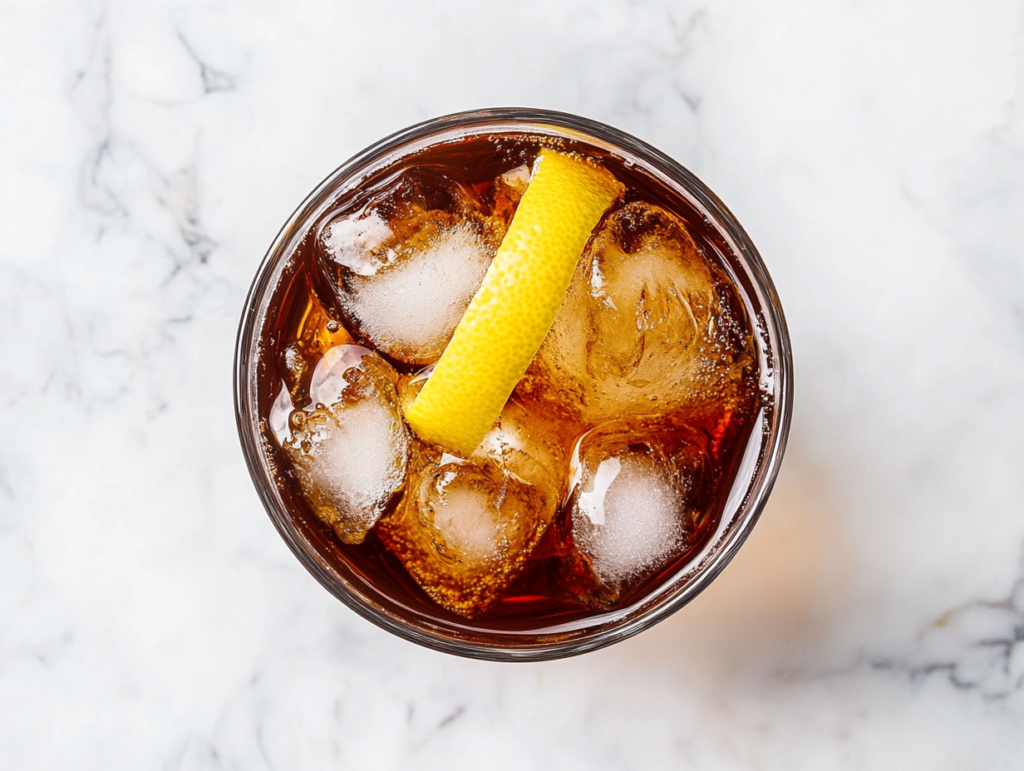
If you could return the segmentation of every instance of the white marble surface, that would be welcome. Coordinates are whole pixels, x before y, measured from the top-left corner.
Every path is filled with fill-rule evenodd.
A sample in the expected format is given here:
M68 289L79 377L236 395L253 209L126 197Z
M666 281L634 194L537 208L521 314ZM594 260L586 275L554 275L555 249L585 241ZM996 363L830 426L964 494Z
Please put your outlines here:
M1024 2L836 1L430 3L203 0L0 0L0 650L0 768L421 769L459 768L700 769L1022 768L1024 762ZM293 207L332 167L383 134L437 114L496 104L564 109L612 123L670 152L717 191L746 225L775 277L791 324L798 376L792 440L775 494L747 546L711 589L667 622L631 641L578 659L540 665L494 665L447 657L396 640L342 608L294 560L263 513L244 467L233 423L230 381L234 335L242 301L260 257Z

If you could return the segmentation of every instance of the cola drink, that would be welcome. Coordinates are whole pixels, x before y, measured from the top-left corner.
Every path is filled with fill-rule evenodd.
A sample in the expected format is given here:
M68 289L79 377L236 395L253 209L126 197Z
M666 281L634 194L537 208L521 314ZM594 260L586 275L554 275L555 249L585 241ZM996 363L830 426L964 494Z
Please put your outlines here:
M706 208L641 155L565 128L496 119L488 112L468 131L443 124L360 169L327 181L288 228L254 287L256 313L243 325L239 360L249 438L261 462L250 465L278 528L315 575L362 614L412 639L456 652L502 658L500 651L546 651L565 642L607 641L644 606L661 607L685 583L731 556L738 521L751 526L774 475L788 423L788 382L781 382L778 351L786 330L762 276L751 276L734 236ZM611 173L626 189L593 230L553 327L489 433L468 458L424 441L402 417L438 361L504 237L542 148L581 157ZM252 355L243 365L243 337Z

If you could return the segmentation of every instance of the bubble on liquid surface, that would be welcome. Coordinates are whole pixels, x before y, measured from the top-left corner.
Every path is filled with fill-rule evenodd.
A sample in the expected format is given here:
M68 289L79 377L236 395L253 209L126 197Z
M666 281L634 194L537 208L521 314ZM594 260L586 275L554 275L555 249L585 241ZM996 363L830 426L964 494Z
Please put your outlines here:
M557 440L552 437L546 421L513 402L506 406L498 422L471 457L466 460L416 441L409 481L396 513L381 521L377 529L383 542L394 552L424 591L445 609L470 617L480 614L514 580L549 525L564 495L567 469L566 454Z
M284 403L288 390L283 389L271 411L270 424L275 436L291 463L305 498L316 515L333 529L344 543L360 543L383 513L388 502L404 482L408 463L409 437L399 412L396 391L397 373L375 353L356 345L342 345L329 349L314 369L310 390L312 404L303 411L288 410Z
M663 415L683 407L727 403L744 397L754 364L752 344L738 299L723 275L702 253L678 217L656 206L634 202L611 213L595 233L577 268L567 298L520 388L573 414L584 426L594 426L630 413L639 416Z
M484 215L471 191L438 175L415 169L400 176L357 212L335 216L321 228L318 240L320 262L352 327L378 350L406 363L425 364L438 360L481 282L506 228L502 218Z
M629 424L623 422L606 424L581 438L573 462L573 488L571 498L571 519L573 542L577 553L575 571L578 595L594 607L607 606L701 540L716 486L707 452L705 434L683 426L664 423Z

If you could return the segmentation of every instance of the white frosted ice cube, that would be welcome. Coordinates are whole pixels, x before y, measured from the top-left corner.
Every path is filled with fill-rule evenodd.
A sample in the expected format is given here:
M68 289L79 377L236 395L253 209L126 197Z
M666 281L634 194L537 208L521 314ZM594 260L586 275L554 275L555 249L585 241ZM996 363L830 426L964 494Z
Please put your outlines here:
M440 235L425 249L408 254L358 287L347 309L359 320L363 330L374 342L404 349L443 348L461 319L469 302L479 287L490 261L490 254L480 238L470 226L459 225Z
M334 220L325 227L321 237L324 248L332 260L361 276L372 276L385 264L394 258L394 250L380 248L392 235L391 227L375 212L363 217L350 217Z
M659 566L678 552L686 536L684 506L677 489L658 467L639 458L626 455L602 459L593 477L591 489L582 491L573 512L573 532L578 548L588 556L595 575L604 584L615 586L635 580Z
M373 273L351 276L339 290L339 298L346 313L377 349L403 361L426 363L439 358L482 280L493 256L492 250L471 223L460 223L440 231L415 249L408 246L394 259L377 267Z
M307 496L331 503L351 528L364 531L372 527L381 514L381 507L404 479L406 446L405 434L396 426L392 412L374 400L362 400L337 411L316 428L313 434L312 462L302 464L300 473Z
M392 495L405 481L409 451L409 438L398 408L395 386L397 376L393 369L375 353L357 345L340 345L328 350L314 369L310 387L312 402L305 410L294 410L284 388L271 409L269 420L270 428L291 462L307 502L318 517L331 526L345 543L359 543L380 517Z

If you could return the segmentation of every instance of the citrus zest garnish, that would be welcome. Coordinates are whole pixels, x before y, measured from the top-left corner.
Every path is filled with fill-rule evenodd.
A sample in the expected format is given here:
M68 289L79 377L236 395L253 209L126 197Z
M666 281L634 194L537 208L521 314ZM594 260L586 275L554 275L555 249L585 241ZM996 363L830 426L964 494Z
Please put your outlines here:
M503 240L477 291L428 381L405 415L408 423L420 437L468 458L498 417L509 396L536 355L561 306L580 257L594 227L624 188L608 171L581 158L543 149L536 160L533 176L521 200Z

